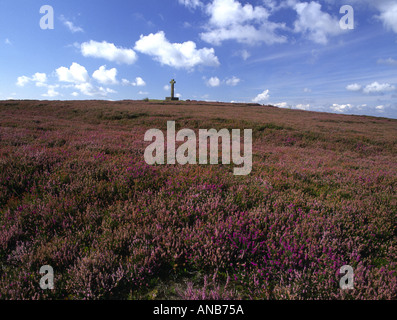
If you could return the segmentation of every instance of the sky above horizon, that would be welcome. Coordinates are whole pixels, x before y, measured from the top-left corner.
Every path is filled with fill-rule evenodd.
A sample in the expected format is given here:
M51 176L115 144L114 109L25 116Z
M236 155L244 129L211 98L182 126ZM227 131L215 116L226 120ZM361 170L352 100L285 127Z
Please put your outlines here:
M0 99L80 100L89 99L121 100L126 99L163 99L170 94L170 79L176 79L175 91L181 99L233 102L253 102L286 108L346 114L366 115L397 118L397 0L325 0L311 1L289 0L178 0L112 1L98 0L74 1L46 0L38 1L16 0L0 0ZM342 18L349 12L340 9L347 4L354 10L354 20ZM49 6L53 9L54 22L52 27ZM354 28L346 29L347 24Z

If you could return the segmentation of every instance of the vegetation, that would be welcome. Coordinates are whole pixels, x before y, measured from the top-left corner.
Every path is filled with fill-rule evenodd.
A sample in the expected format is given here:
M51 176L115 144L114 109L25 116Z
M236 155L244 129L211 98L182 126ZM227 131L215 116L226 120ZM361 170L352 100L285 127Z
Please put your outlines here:
M70 102L8 101L0 103L0 299L359 299L395 299L397 295L397 257L396 166L397 120L380 118L336 115L288 110L256 105L191 102L181 104L134 101L90 101ZM165 130L167 120L176 121L178 128L252 128L254 133L252 174L244 177L234 176L230 165L167 165L147 166L142 155L148 143L143 138L146 130L153 128ZM39 286L42 265L52 265L55 275L55 290L42 290ZM354 268L354 290L341 290L339 270L345 264Z

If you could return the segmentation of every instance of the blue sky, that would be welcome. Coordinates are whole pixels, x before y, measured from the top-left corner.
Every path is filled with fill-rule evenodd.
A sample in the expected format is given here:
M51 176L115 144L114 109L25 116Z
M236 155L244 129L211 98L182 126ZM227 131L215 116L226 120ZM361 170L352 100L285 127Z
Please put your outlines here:
M101 99L112 100L152 98L161 100L170 95L169 81L175 77L177 94L183 99L234 102L255 102L287 108L348 114L358 114L397 118L397 0L327 0L319 1L283 0L162 0L109 1L101 0L69 1L51 0L34 1L26 0L0 0L0 99L23 99L68 100ZM354 29L341 29L340 22L345 13L339 13L342 5L350 5L354 12ZM48 11L39 12L43 5L52 6L54 14L54 29L44 29L40 27L48 23Z

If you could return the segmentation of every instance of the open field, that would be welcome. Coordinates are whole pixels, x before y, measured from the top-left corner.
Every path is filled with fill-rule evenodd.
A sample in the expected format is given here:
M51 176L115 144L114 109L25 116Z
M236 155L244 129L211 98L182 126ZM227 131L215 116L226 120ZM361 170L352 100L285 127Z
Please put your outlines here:
M253 105L197 102L87 101L0 101L0 299L318 299L397 299L397 293L397 120L359 116L351 116L308 112ZM176 121L177 129L253 129L253 169L249 176L233 176L233 165L147 165L142 157L148 142L143 142L146 130L156 128L166 131L166 121ZM44 265L52 265L55 276L55 290L41 290L39 268ZM354 290L341 290L339 268L348 264L354 268Z

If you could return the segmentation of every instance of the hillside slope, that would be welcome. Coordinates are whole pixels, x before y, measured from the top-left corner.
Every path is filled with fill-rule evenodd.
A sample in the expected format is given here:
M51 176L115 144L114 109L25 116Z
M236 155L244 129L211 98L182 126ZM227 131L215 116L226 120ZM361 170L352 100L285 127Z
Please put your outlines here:
M202 102L195 101L174 103L131 101L0 101L0 269L0 299L67 299L162 299L228 299L397 299L397 223L396 200L397 174L397 120L360 116L350 116L281 109L269 106ZM175 121L178 129L253 129L253 169L249 176L233 176L233 165L146 165L143 154L149 143L144 141L144 133L151 128L166 130L167 121ZM41 276L39 270L44 264L54 267L55 290L41 290L38 285ZM339 268L348 264L354 269L354 290L341 290Z

